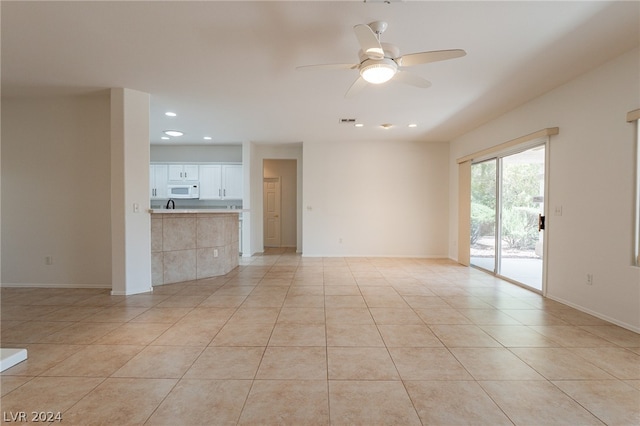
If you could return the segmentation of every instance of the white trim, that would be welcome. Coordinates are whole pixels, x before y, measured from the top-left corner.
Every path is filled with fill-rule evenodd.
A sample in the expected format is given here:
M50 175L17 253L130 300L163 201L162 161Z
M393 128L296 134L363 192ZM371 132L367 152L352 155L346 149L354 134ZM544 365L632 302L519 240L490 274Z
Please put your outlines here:
M618 320L581 306L570 302L558 297L550 296L545 296L548 298L555 301L587 314L591 315L600 319L607 322L617 325L623 328L627 329L636 333L640 333L640 327L636 327L632 325ZM552 314L554 312L548 311Z
M4 371L9 368L27 359L28 355L27 353L27 349L1 348L0 351L0 372Z
M523 150L524 147L533 146L540 144L548 137L559 134L559 128L557 127L543 129L538 131L491 147L457 159L458 164L468 161L476 162L480 162L484 160L499 156L504 156L510 154L515 147L514 153Z
M140 294L152 293L153 291L153 287L149 287L151 288L145 290L133 292L117 291L113 291L113 289L110 293L110 295L115 296L127 296L131 295ZM173 283L169 283L167 284L171 284Z
M57 283L0 283L0 288L54 288L77 289L83 288L100 289L111 289L111 285L97 284L79 284Z
M333 254L322 254L306 255L302 254L302 257L311 258L342 258L346 259L355 258L382 258L405 259L416 259L420 260L433 259L445 259L449 260L451 258L447 255L382 255L360 254L339 255ZM458 262L454 260L454 262Z
M640 109L630 111L627 115L627 122L635 122L635 165L634 201L634 242L632 260L632 264L635 266L640 266Z

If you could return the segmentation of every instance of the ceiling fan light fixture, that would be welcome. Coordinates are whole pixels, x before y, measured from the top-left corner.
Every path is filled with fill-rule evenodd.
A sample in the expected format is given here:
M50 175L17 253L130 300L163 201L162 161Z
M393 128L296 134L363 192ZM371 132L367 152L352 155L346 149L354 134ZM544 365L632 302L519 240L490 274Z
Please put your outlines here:
M390 80L397 73L397 66L395 62L387 57L381 60L366 60L360 70L360 73L363 79L369 83L374 84L381 84Z
M367 56L380 57L384 57L384 52L382 48L378 47L373 47L366 50L365 53Z

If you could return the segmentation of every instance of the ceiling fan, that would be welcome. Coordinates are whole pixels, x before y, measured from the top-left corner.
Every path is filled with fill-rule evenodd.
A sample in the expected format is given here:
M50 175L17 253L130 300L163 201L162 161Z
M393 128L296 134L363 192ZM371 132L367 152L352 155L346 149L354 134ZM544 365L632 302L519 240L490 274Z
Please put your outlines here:
M347 91L345 97L350 98L370 84L381 84L393 79L409 85L421 88L426 88L431 86L430 82L416 75L406 72L403 68L428 63L452 59L465 56L466 51L459 49L431 51L408 54L400 56L400 51L394 44L380 43L380 36L387 28L387 22L381 21L376 21L367 25L359 24L354 26L354 31L361 48L358 53L360 62L355 64L328 64L301 66L296 68L300 70L323 69L351 69L358 70L360 75Z

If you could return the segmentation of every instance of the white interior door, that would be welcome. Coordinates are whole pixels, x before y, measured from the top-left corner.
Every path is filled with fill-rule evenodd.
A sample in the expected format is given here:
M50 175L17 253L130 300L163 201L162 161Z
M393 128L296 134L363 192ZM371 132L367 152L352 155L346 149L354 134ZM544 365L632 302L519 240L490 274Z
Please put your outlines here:
M279 177L277 178L265 178L263 182L264 212L264 247L281 247L281 182Z

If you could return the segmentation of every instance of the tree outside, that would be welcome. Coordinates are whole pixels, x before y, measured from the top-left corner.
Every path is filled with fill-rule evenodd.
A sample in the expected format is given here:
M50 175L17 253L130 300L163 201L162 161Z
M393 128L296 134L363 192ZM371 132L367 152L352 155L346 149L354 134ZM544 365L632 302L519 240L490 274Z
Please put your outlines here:
M541 182L544 175L544 163L512 161L503 161L502 170L502 255L510 257L535 257L535 246L539 239L538 224L538 214L541 210ZM496 195L496 160L476 164L472 165L471 192L471 241L472 257L495 257Z

